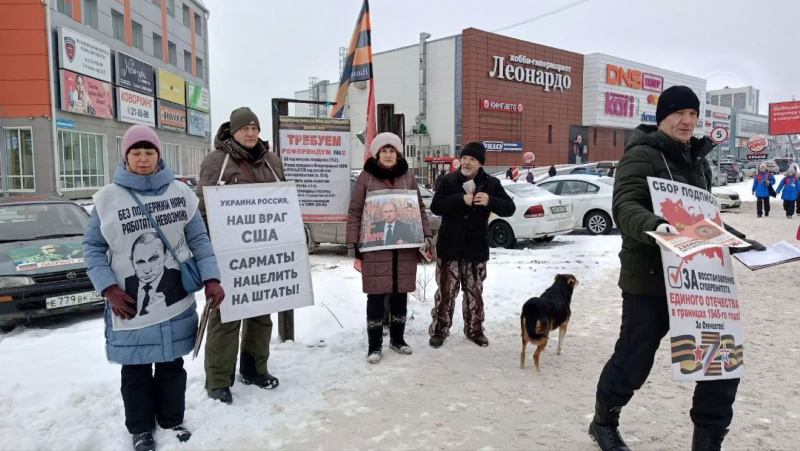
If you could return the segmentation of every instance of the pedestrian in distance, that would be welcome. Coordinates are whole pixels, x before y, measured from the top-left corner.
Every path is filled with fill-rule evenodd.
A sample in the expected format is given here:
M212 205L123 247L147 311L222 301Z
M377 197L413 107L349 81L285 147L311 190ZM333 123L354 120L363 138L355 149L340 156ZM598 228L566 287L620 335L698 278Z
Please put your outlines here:
M557 172L556 168L553 166L551 166L548 172L548 174L551 178L552 177L556 176Z
M254 385L263 389L273 389L279 387L279 380L268 371L269 348L272 334L273 323L269 314L223 323L219 310L213 310L209 316L205 350L206 391L209 398L231 405L233 398L230 390L235 380L237 353L239 354L239 371L244 385ZM206 156L201 164L197 190L200 198L200 210L205 218L206 212L202 186L285 182L283 165L279 156L269 150L269 143L259 139L260 125L258 117L247 106L232 111L229 122L223 123L219 128L214 141L215 150Z
M791 219L794 214L798 193L798 179L794 168L790 168L779 184L776 193L781 193L784 208L787 218Z
M371 365L382 361L383 323L385 312L385 297L389 298L390 316L389 333L391 349L402 355L412 355L412 349L404 339L407 316L408 293L416 291L417 262L420 255L420 248L386 249L361 253L358 249L362 227L362 219L368 192L385 190L405 190L417 196L424 238L423 253L432 247L432 233L429 226L422 197L415 177L403 155L403 147L401 139L393 133L385 132L377 135L371 145L372 158L368 158L355 183L348 211L346 238L349 258L361 260L362 291L367 295L366 316L368 345L367 360ZM385 205L381 208L382 218L374 232L384 237L376 244L391 245L403 241L396 238L401 222L395 221L396 209L393 205Z
M768 217L770 212L770 197L774 197L773 193L775 181L774 175L768 171L766 163L761 163L757 174L755 175L752 190L753 194L757 197L757 217L761 218L763 213L763 216Z
M436 278L437 286L431 324L429 328L430 346L436 348L441 347L449 334L459 289L463 290L464 335L479 346L488 346L489 341L484 333L483 281L486 277L486 266L489 259L488 220L491 213L501 217L508 217L514 214L516 207L499 180L484 171L486 151L484 145L478 142L470 142L465 145L461 153L459 171L447 174L440 184L431 204L431 212L442 217L437 243ZM475 187L467 193L465 185Z
M534 180L534 176L530 169L529 168L527 175L526 174L526 179L527 183L534 184L535 184Z
M623 451L628 449L618 430L620 412L647 379L660 343L669 330L669 311L659 246L646 232L678 233L667 220L654 214L647 178L654 177L685 183L710 192L711 188L711 170L706 157L715 145L708 137L697 139L693 135L700 109L700 100L688 86L673 86L662 93L656 109L657 126L643 124L636 128L618 165L612 204L613 215L622 235L621 268L619 283L622 293L622 322L619 336L613 354L604 367L597 385L594 417L589 427L589 434L604 451ZM732 408L740 379L723 379L696 383L690 416L694 426L691 449L695 451L719 450L733 415ZM760 243L746 239L744 235L726 225L726 230L750 243L750 249L765 250Z
M93 286L106 299L104 316L107 360L121 365L121 391L125 414L125 423L136 451L151 451L157 448L152 434L156 424L173 431L181 442L188 441L192 434L183 426L187 375L182 357L192 351L195 344L198 322L194 293L186 293L182 285L180 264L193 257L205 286L206 300L216 309L224 298L217 261L198 207L199 201L190 187L178 181L161 155L161 144L155 132L146 126L135 125L126 132L122 141L123 155L112 182L94 195L95 205L83 239L83 254ZM174 222L156 227L150 218L140 213L140 203L172 206Z

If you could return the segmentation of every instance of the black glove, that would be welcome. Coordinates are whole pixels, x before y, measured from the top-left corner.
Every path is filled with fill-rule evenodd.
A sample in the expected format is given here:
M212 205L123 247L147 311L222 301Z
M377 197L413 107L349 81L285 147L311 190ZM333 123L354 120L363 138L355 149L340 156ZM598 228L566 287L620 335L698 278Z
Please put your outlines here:
M733 247L729 248L732 255L738 253L746 252L751 251L765 251L766 247L757 241L744 238L746 239L742 239L751 246L737 248Z
M348 256L351 258L361 260L362 258L361 253L356 246L357 245L348 245Z

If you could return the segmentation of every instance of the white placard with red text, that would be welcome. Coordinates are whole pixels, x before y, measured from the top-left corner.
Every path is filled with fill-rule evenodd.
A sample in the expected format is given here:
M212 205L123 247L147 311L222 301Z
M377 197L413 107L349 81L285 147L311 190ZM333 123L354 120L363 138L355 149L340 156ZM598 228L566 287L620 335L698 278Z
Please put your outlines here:
M661 252L670 318L671 352L673 379L680 381L695 381L740 378L743 374L743 340L740 311L731 256L727 248L715 247L682 258L662 248ZM655 215L662 216L680 231L704 219L723 225L715 198L710 192L685 184L659 178L647 177Z

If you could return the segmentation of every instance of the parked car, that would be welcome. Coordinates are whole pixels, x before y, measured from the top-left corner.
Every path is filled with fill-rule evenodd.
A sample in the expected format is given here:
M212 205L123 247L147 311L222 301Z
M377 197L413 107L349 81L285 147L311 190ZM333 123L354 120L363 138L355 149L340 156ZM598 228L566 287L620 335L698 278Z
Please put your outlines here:
M781 172L787 172L794 162L794 160L790 158L775 158L774 161L778 167L780 173Z
M518 239L529 239L539 242L551 242L555 236L568 233L574 230L575 224L573 213L572 200L557 196L535 185L524 183L515 183L509 180L501 180L502 185L510 197L514 200L516 207L515 214L507 218L501 218L492 214L489 219L489 242L492 247L514 248Z
M579 167L575 168L570 171L570 174L583 174L596 175L600 176L601 175L605 175L605 172L599 169L598 169L597 165L592 165L588 166Z
M773 174L777 174L781 171L779 167L774 160L766 160L765 162L767 166L767 170Z
M321 243L338 244L346 244L346 222L327 222L325 223L305 223L304 225L307 249L311 252ZM441 223L441 217L435 215L430 211L430 207L433 197L433 192L423 186L419 185L420 192L424 203L429 224L435 240L437 234ZM354 171L351 175L350 186L351 193L352 193L358 173Z
M571 175L557 176L550 178L539 186L551 193L571 199L573 204L573 214L576 220L576 227L584 227L590 235L608 234L614 226L612 216L612 202L614 178L575 174Z
M75 202L61 199L33 198L1 198L0 203L0 329L9 330L19 323L34 318L84 310L96 309L104 303L101 295L95 291L87 275L81 247L83 234L89 220L89 214Z
M194 190L196 189L197 185L197 181L195 177L191 177L176 175L174 180L180 181L184 183L188 186Z
M737 208L741 207L741 200L739 194L735 191L725 188L713 187L711 190L719 205L720 209Z
M718 186L727 185L728 181L727 174L717 172L717 164L711 164L712 176L712 186Z
M721 172L727 176L727 181L732 182L739 182L744 180L744 173L739 170L738 166L734 163L721 163L720 168Z
M758 172L759 162L757 161L751 160L744 164L744 166L743 171L746 178L750 178L754 177L756 172Z

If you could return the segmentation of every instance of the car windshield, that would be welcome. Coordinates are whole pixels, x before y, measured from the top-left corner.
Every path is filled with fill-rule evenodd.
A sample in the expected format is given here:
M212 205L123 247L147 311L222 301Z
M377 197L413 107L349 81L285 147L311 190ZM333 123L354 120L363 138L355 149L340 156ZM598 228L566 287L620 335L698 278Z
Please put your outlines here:
M549 192L535 185L527 183L518 183L514 184L505 185L504 188L508 191L520 197L535 197Z
M85 211L75 204L61 203L39 203L13 204L0 205L0 242L23 241L52 237L73 236L82 236L88 223L88 217Z

